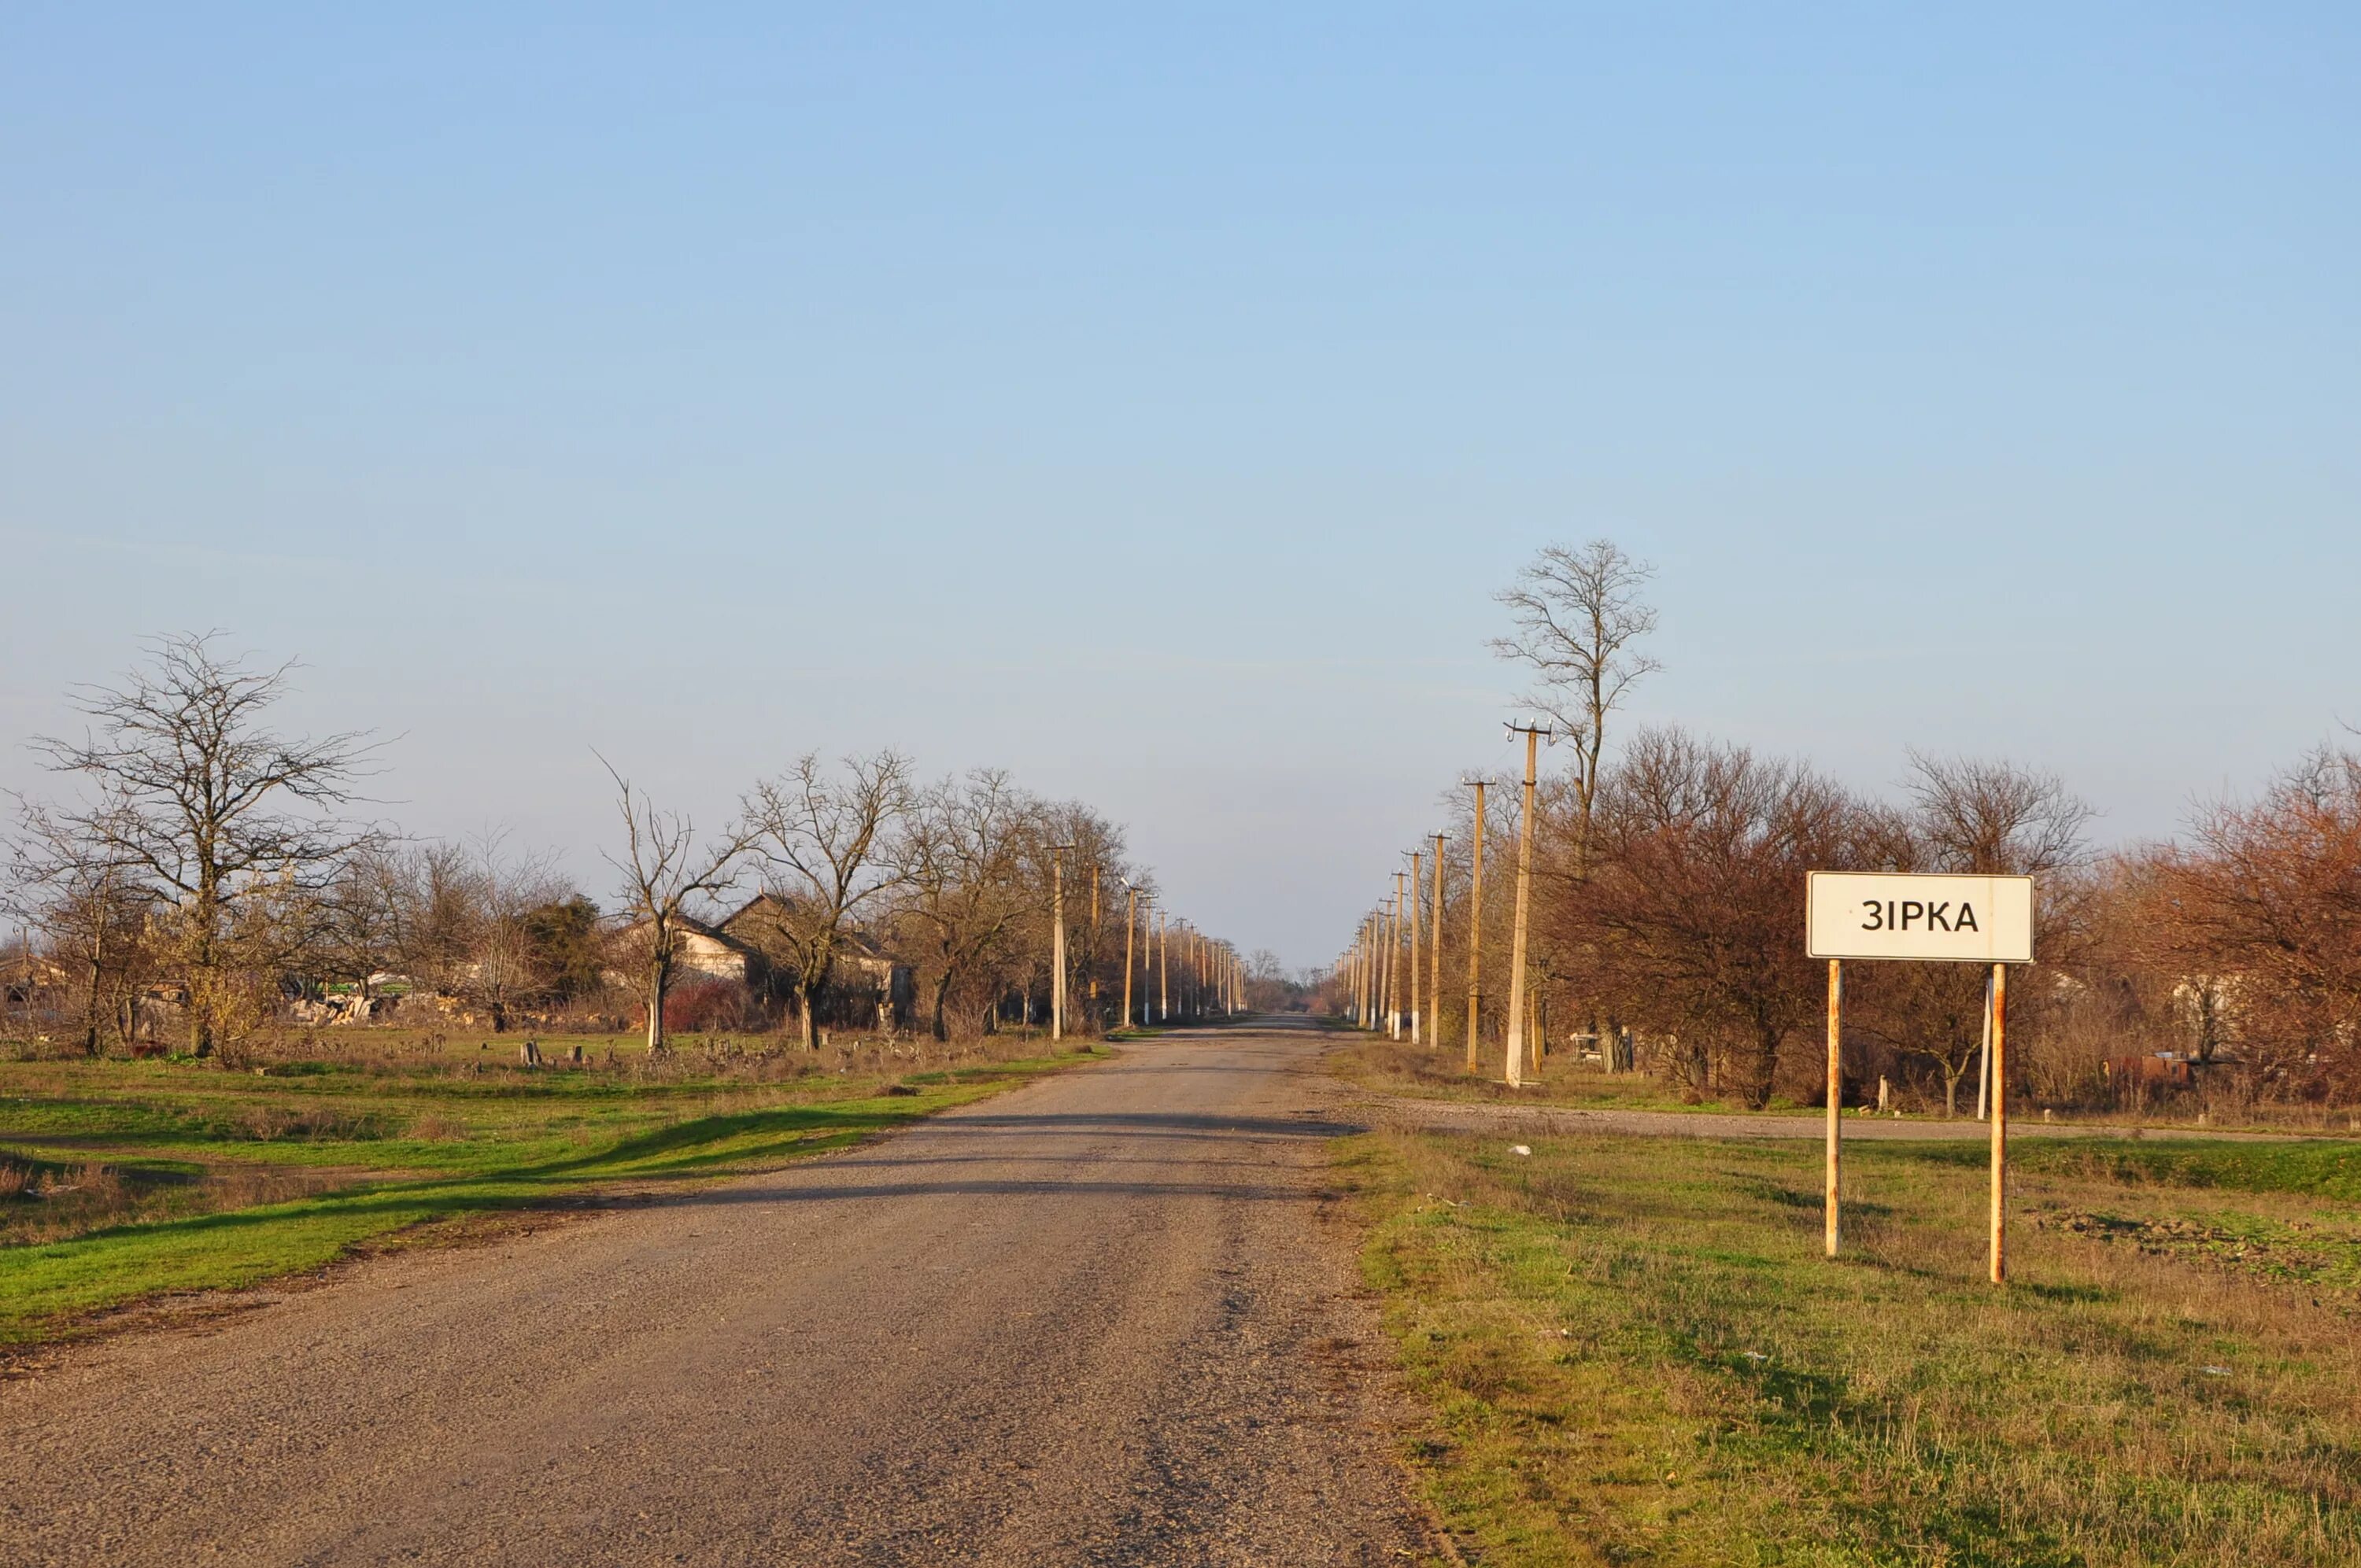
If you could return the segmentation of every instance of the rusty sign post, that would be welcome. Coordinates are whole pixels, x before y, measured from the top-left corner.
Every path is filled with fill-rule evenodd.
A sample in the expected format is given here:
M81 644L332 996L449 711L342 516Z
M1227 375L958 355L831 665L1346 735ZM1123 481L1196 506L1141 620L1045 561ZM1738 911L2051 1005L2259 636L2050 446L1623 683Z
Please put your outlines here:
M1833 1258L1839 1249L1842 961L1848 959L1967 962L1991 966L1986 1025L1991 1041L1990 1278L1995 1285L2005 1281L2006 1099L2005 1094L2005 966L2032 961L2034 888L2030 876L1814 872L1807 877L1807 952L1828 962L1825 1201L1825 1250Z
M1989 1003L1992 1074L1990 1139L1990 1282L2003 1284L2006 1277L2005 1223L2006 1125L2005 1051L2005 965L1996 962L1993 967Z
M1841 1063L1841 959L1828 959L1827 1016L1827 1100L1825 1134L1824 1239L1826 1256L1838 1256L1839 1243Z

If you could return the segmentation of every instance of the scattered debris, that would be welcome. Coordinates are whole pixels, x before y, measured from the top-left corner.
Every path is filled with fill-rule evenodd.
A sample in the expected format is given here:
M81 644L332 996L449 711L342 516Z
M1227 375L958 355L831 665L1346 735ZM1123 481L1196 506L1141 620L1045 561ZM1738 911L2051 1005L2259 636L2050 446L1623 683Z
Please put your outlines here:
M1510 1152L1516 1156L1530 1157L1532 1150L1529 1146L1518 1145L1510 1146Z
M2334 1257L2291 1240L2235 1231L2190 1219L2146 1220L2088 1212L2036 1212L2029 1217L2035 1229L2062 1232L2113 1245L2127 1245L2142 1253L2286 1279L2314 1282L2335 1271ZM2300 1220L2284 1226L2300 1236L2317 1228Z

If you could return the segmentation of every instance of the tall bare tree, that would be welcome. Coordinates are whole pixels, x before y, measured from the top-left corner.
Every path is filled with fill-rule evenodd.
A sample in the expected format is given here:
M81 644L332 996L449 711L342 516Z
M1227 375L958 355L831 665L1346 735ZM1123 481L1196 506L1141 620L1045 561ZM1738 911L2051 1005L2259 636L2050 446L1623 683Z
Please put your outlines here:
M622 959L638 970L640 994L647 1008L647 1044L652 1056L665 1048L664 1003L671 988L693 902L719 894L737 883L742 861L755 839L755 830L742 824L700 847L692 819L684 815L660 810L600 757L618 790L618 806L626 828L623 858L606 857L623 878L621 895L631 924Z
M895 832L911 802L911 764L889 750L846 759L839 771L829 768L816 752L805 754L782 778L759 784L744 801L744 814L765 867L765 892L771 894L760 919L751 923L760 944L792 972L805 1046L817 1045L816 1011L851 931L875 899L902 882L906 874Z
M1532 667L1534 685L1523 700L1529 708L1546 718L1572 747L1576 824L1573 871L1577 879L1586 874L1609 718L1634 683L1662 665L1634 646L1656 628L1657 614L1641 597L1654 570L1603 537L1578 547L1549 546L1519 572L1515 584L1496 597L1511 611L1516 632L1492 641L1496 655Z
M148 661L116 686L77 687L74 702L92 725L80 740L44 737L32 742L54 771L82 775L91 791L79 802L52 808L51 820L101 861L125 866L154 891L169 913L174 956L188 982L192 1049L209 1056L225 1034L251 1019L269 981L285 905L328 887L344 860L384 837L374 826L342 820L336 814L357 800L373 747L360 731L313 739L286 738L269 727L269 711L287 692L291 663L257 671L217 651L218 633L172 635L148 644Z

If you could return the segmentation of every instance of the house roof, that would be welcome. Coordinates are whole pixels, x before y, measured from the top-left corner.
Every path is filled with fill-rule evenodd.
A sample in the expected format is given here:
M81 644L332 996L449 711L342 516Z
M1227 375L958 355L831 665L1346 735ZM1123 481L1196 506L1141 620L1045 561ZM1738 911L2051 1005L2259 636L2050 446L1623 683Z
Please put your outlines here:
M776 916L777 913L794 909L798 902L792 897L765 891L753 896L717 922L719 933L733 933L742 920ZM839 931L838 941L841 956L893 962L897 960L874 937L862 927L848 924Z

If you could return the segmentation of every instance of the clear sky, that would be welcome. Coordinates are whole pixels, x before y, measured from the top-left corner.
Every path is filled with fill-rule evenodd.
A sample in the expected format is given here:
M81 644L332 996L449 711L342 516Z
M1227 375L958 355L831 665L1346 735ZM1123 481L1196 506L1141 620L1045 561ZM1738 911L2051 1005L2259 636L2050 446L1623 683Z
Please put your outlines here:
M296 723L391 733L393 812L426 833L509 823L604 891L609 804L589 747L707 821L800 751L901 746L935 772L989 762L1125 819L1182 913L1298 963L1327 958L1461 768L1508 766L1498 727L1516 680L1483 652L1501 616L1488 597L1538 545L1608 533L1658 565L1663 672L1638 694L1634 720L1683 722L1888 787L1908 746L2005 754L2063 771L2121 838L2169 831L2194 795L2251 785L2360 713L2361 11L2348 5L869 6L135 6L24 3L0 10L0 785L38 782L24 738L67 723L62 687L125 667L143 633L217 626L259 652L307 661Z

